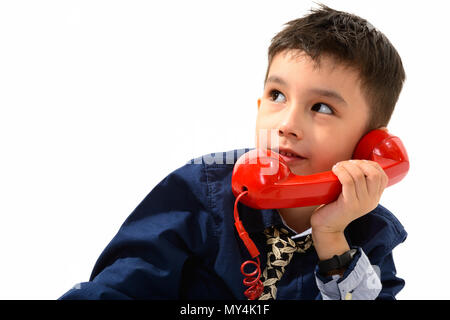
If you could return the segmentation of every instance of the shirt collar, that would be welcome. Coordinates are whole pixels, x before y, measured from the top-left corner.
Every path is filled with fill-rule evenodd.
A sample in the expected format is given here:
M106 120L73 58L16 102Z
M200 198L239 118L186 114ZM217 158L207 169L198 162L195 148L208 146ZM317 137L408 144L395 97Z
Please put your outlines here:
M245 228L249 234L263 232L267 227L284 225L279 214L276 209L254 209L247 206L239 202L238 207L239 216Z

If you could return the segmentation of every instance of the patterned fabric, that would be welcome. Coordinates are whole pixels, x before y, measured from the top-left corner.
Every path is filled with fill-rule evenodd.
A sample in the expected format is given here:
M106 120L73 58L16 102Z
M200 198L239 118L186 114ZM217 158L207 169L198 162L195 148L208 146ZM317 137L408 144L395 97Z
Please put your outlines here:
M262 274L262 281L264 286L264 290L262 294L259 298L259 300L263 300L276 299L277 289L276 285L283 275L286 267L291 260L295 252L304 253L313 245L311 234L296 242L290 238L289 231L282 227L278 228L272 226L265 229L264 233L267 238L266 242L269 247L267 258L267 264L265 269Z

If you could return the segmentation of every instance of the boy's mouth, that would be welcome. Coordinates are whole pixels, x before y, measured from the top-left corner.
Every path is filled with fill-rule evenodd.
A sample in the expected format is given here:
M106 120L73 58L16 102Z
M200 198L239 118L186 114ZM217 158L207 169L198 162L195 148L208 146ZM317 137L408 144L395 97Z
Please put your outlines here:
M295 156L291 156L283 155L281 152L280 154L281 158L288 164L293 164L299 162L301 162L305 160L305 158Z
M282 147L279 147L278 154L288 163L300 161L306 159L306 158L299 154L295 152L291 149Z
M291 157L295 157L304 159L305 157L289 148L281 147L279 145L278 149L278 153L284 156Z

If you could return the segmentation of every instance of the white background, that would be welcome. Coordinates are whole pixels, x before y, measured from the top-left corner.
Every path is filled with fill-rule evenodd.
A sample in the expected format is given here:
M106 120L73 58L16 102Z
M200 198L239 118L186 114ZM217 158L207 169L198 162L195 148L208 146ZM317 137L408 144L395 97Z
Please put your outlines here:
M87 281L95 261L129 214L161 179L191 158L207 153L253 146L257 99L261 95L267 63L267 50L271 39L287 21L300 17L317 5L311 1L78 1L17 1L0 1L0 299L56 299L78 282ZM332 8L350 12L365 18L388 37L402 56L407 79L389 127L390 132L401 137L408 151L411 164L410 172L402 182L385 190L381 203L397 215L409 234L407 241L393 251L398 273L407 282L397 299L449 299L450 278L446 271L450 263L448 244L450 215L447 203L449 118L448 87L449 66L445 1L379 1L323 1Z

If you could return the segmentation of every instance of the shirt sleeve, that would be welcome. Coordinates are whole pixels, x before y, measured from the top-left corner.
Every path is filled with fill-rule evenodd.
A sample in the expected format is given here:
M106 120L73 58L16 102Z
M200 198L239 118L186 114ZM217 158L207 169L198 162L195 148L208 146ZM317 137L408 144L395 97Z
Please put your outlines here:
M357 247L357 252L342 278L338 275L328 276L324 276L319 273L317 265L315 271L316 281L317 285L324 300L373 300L377 298L382 289L382 286L380 278L380 269L376 266L371 265L370 261L362 249L363 248Z
M136 208L126 220L112 240L104 250L96 262L89 281L80 283L74 286L59 299L179 299L183 288L183 281L186 277L185 273L185 267L194 256L206 260L217 248L217 242L215 238L216 227L210 214L204 204L207 194L202 171L203 165L194 164L185 166L170 174L155 187Z

